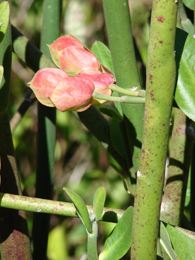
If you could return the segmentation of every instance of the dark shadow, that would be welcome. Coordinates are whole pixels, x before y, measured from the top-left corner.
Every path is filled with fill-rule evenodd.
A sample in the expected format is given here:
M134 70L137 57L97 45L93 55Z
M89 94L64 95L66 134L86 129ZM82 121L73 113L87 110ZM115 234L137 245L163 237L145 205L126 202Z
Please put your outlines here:
M102 221L107 221L111 222L116 223L118 222L118 218L116 213L112 211L106 211L103 216L102 219Z
M10 209L2 208L0 206L0 231L1 229L0 236L0 243L2 243L16 230L25 235L28 236L28 232L26 222L24 218L20 215L18 211ZM2 155L0 156L1 160L1 170L0 168L1 183L0 192L3 193L18 194L18 187L16 181L16 179L13 167L11 160L13 161L15 160L13 156L14 155Z

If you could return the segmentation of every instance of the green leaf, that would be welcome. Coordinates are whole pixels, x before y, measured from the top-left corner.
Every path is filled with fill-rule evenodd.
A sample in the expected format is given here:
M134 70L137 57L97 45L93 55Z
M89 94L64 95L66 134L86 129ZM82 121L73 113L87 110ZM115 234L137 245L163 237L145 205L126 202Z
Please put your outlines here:
M92 224L90 220L88 211L84 201L83 200L78 194L74 192L67 188L63 188L64 192L65 191L72 201L77 211L77 213L82 222L85 227L87 231L87 232L91 233L92 231Z
M195 72L194 74L195 66L195 39L191 36L189 35L185 43L184 48L181 59L179 69L179 73L176 90L175 98L177 103L180 108L188 117L194 121L195 121L195 112L194 114L195 108Z
M108 260L112 259L113 260L117 260L124 256L125 254L129 249L131 245L131 241L132 223L132 215L133 211L132 207L129 207L124 213L117 224L116 225L110 236L106 239L105 243L104 248L99 257L99 260Z
M102 187L104 186L100 187L96 190L93 201L93 208L96 218L96 220L100 220L102 217L104 206L106 198L106 191L104 187Z
M113 67L111 54L110 51L106 45L99 41L95 41L97 42L93 42L95 43L93 44L91 49L93 53L94 53L101 64L113 73L114 73Z
M194 11L195 11L195 1L193 0L183 0L184 5L190 9Z
M0 3L0 42L1 42L7 30L9 22L10 11L9 4L7 1L4 1Z
M175 251L179 259L184 260L182 259L193 260L195 259L195 233L193 232L188 231L178 227L174 227L170 225L168 225L167 228L169 235Z
M163 223L161 221L160 230L160 244L162 248L169 257L172 260L176 260L178 259L176 254L171 244L170 238L168 233Z

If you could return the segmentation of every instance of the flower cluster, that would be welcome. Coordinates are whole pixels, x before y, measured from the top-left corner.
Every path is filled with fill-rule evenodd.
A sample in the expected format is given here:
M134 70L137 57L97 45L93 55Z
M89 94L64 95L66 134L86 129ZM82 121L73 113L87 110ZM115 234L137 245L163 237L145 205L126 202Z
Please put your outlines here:
M50 53L53 61L58 68L48 68L40 69L34 76L32 80L29 84L39 102L46 106L55 107L61 111L71 110L84 111L95 101L92 94L97 93L110 96L112 91L108 88L115 82L113 75L105 70L98 61L95 55L83 46L82 43L75 38L69 35L65 35L60 37L49 46Z

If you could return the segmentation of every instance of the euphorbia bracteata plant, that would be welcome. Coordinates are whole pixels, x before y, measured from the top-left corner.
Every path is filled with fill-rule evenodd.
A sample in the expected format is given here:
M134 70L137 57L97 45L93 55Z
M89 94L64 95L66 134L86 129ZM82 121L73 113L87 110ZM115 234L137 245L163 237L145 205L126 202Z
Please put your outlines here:
M112 91L108 88L115 82L114 76L103 68L98 61L95 55L87 49L75 38L69 35L65 35L60 37L49 46L50 53L53 61L60 68L45 68L38 71L34 76L30 83L30 87L41 104L51 107L55 107L61 111L72 110L83 111L87 109L96 99L93 98L93 94L96 93L110 96Z

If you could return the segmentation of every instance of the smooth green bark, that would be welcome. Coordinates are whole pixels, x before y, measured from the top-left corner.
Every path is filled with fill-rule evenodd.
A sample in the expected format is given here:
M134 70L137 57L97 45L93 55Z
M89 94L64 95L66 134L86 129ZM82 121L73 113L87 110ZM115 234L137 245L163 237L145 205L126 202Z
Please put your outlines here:
M112 58L114 70L118 86L125 88L127 88L135 86L139 88L141 87L139 73L137 67L135 52L133 41L131 25L131 20L129 10L128 0L103 0L104 13L108 37L109 46L111 51ZM136 139L141 142L142 135L142 131L143 121L142 123L144 105L138 104L121 104L122 112L128 119L132 125L131 129L126 130L131 134L131 139L130 141L132 145L131 149L133 154L133 168L131 169L134 177L135 172L137 169L139 163L140 151L140 147L138 147L136 143Z
M54 158L56 135L56 128L55 124L56 120L56 112L54 108L50 108L46 107L39 103L38 104L38 120L37 153L37 164L36 187L36 197L43 198L47 199L52 198L52 181L54 173ZM60 30L60 20L61 4L61 0L44 0L43 5L43 17L41 35L41 50L46 57L50 57L49 53L49 49L47 45L54 41L59 36ZM35 213L33 224L33 236L34 248L33 257L36 259L46 259L47 243L48 237L50 216L45 214L44 215L40 214L36 215Z
M143 145L142 147L140 169L137 174L137 185L134 210L133 225L133 237L131 254L132 259L143 260L141 259L150 260L156 259L156 248L159 226L160 205L161 201L164 179L165 163L167 154L169 131L170 119L175 81L175 55L174 50L176 23L177 3L173 0L153 0L149 47L148 52L147 75L146 97L143 140Z

